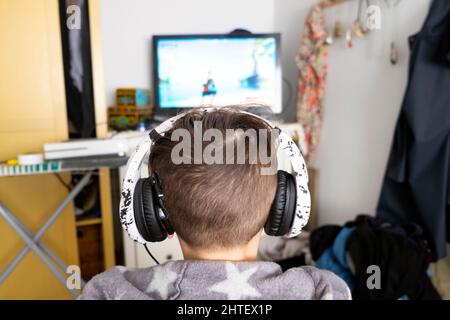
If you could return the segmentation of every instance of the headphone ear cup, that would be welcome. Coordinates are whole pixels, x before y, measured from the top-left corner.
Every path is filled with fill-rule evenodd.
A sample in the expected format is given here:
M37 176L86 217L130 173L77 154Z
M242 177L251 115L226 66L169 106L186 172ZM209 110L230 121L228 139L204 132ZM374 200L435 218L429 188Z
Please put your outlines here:
M291 227L294 219L296 204L296 185L294 176L286 171L279 170L277 174L278 181L277 185L277 189L274 200L271 207L268 219L265 225L265 231L268 235L275 236L282 236L288 233Z
M151 178L144 178L146 179L141 179L137 182L134 193L134 215L137 228L142 237L149 242L158 242L166 239L166 233L163 229L157 217L157 209L154 202L153 197L152 183Z

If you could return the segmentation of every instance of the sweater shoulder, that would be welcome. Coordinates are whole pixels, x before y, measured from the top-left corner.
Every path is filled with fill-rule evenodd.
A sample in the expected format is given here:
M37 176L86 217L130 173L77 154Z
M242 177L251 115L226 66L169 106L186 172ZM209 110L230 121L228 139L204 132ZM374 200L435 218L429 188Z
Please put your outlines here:
M349 288L345 282L338 276L332 272L327 270L323 270L312 266L305 266L301 267L292 269L293 271L300 272L308 274L312 282L315 289L315 299L326 300L351 300L351 293Z

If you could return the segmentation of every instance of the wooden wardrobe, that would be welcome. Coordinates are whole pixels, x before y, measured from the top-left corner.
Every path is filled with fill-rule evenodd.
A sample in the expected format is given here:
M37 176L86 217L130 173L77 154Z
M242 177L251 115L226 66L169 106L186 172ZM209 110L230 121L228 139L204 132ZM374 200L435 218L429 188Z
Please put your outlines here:
M43 143L66 140L68 136L58 0L0 0L0 161L17 158L17 154L43 152ZM39 228L66 195L68 191L58 181L54 175L0 178L0 199L33 233ZM29 252L13 272L0 287L0 299L69 299L73 298L33 252ZM41 240L53 251L67 264L79 264L74 208L71 203L65 210L63 214L46 233ZM106 136L106 110L104 96L99 24L97 17L91 23L92 60L94 84L94 97L96 110L97 136L102 137ZM101 168L100 175L101 202L105 268L114 265L114 257L109 180L109 171ZM25 245L6 222L0 219L0 272ZM99 17L99 0L89 0L89 15ZM64 174L63 179L69 182L70 174Z

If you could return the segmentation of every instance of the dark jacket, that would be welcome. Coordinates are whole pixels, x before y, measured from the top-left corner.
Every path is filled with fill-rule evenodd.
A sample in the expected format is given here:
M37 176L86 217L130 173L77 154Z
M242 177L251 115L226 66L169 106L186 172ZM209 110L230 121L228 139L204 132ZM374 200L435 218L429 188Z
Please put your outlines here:
M440 258L446 256L447 231L449 222L447 216L450 200L449 170L450 164L450 0L433 0L427 18L420 32L410 38L410 50L409 79L399 118L396 127L391 151L379 200L377 212L378 216L394 222L410 221L420 224L423 228L433 250L434 258Z

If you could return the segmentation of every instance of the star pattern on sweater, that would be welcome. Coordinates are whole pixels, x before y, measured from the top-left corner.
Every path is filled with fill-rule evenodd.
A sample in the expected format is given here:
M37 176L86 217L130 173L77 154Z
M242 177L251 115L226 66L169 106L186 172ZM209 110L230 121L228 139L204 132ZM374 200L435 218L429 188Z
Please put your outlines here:
M154 292L158 292L160 296L163 300L167 299L169 294L169 287L174 283L177 278L177 273L173 272L168 266L164 267L158 267L154 268L153 276L151 281L147 287L146 291L147 293Z
M106 292L105 293L105 299L108 300L122 300L126 293L125 291L119 292L117 291L113 294Z
M241 272L239 270L236 265L229 262L228 261L225 265L227 275L226 279L211 286L209 290L213 292L222 293L227 295L227 299L232 300L238 300L244 297L257 297L261 296L259 292L253 287L248 283L249 278L257 271L258 267L254 267Z

